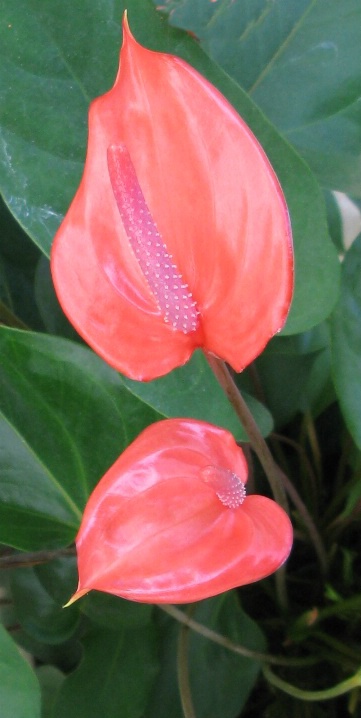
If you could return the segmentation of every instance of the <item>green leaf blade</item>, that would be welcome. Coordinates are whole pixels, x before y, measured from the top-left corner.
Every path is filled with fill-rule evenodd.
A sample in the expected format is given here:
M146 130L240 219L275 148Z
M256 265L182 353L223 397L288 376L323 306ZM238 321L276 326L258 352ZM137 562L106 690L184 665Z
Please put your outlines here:
M237 439L243 441L248 441L248 437L235 412L218 383L201 352L195 352L190 361L184 366L176 369L166 376L146 383L137 382L123 377L122 382L135 395L165 417L184 417L207 421L227 429L232 432ZM267 435L272 430L273 424L272 417L264 406L250 395L244 394L245 398L263 435Z
M359 236L345 256L342 269L342 278L340 299L333 315L331 324L332 336L331 348L332 352L332 365L336 391L345 420L351 434L358 447L361 448L361 321L361 236Z
M156 635L152 626L127 631L111 630L93 628L84 639L84 656L79 668L63 682L54 710L54 718L97 718L101 715L105 715L109 718L141 718L147 703L149 693L158 669Z
M359 126L361 100L359 51L361 44L361 8L358 0L346 0L340 4L338 0L293 0L270 2L266 0L245 0L241 3L226 2L210 4L207 0L176 0L163 4L172 25L195 33L207 53L248 92L271 121L289 140L309 163L311 168L325 187L360 196L361 174L359 159L361 148L361 137Z
M26 659L22 657L16 645L12 640L3 626L0 625L0 674L1 696L1 714L2 718L33 718L40 718L40 689L39 684L35 675Z
M79 344L54 337L0 327L0 351L2 358L0 369L0 465L2 476L0 487L0 542L25 550L33 550L63 546L74 540L81 518L83 508L92 489L109 467L135 436L158 416L122 386L119 376L91 351Z

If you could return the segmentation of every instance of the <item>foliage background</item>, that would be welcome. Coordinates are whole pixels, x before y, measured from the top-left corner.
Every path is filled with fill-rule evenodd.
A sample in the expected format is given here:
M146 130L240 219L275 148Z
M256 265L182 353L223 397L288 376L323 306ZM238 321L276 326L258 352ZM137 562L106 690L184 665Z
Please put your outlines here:
M0 647L1 718L92 718L100 715L145 718L182 716L177 685L176 660L178 626L155 607L139 605L93 593L65 612L61 607L76 586L76 563L71 548L88 495L103 473L137 434L152 421L165 416L193 416L228 427L243 442L247 438L201 355L166 377L143 385L120 376L82 344L63 316L52 289L48 259L51 242L81 178L85 154L88 102L111 87L117 68L123 11L127 5L131 29L142 45L182 56L218 87L250 125L272 161L285 192L290 210L296 251L296 292L286 329L238 380L258 423L317 528L323 548L321 562L297 501L292 503L297 542L287 568L288 609L279 606L273 578L197 605L195 619L253 650L314 657L318 668L278 669L279 676L307 690L325 688L353 673L361 663L360 630L360 545L359 541L361 418L361 237L346 248L337 192L347 193L357 209L361 201L361 7L358 0L167 0L160 5L149 0L15 0L0 0L0 96L0 186L3 199L0 208L0 558L2 589ZM343 710L359 716L358 694L323 704L301 702L271 688L260 675L260 661L243 658L192 633L189 650L191 688L198 718L232 718L257 715L336 716ZM256 461L253 476L259 491L269 491ZM31 662L19 655L18 646L26 650Z

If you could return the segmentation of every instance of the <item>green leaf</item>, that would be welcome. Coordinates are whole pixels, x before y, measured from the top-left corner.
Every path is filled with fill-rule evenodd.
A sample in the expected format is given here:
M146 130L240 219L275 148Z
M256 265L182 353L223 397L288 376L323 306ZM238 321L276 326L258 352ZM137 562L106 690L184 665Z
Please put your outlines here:
M330 370L330 332L328 324L324 322L311 330L297 335L287 336L276 336L271 340L262 354L255 362L251 370L247 370L236 377L237 384L242 391L248 391L252 389L256 380L257 391L271 412L276 426L280 427L288 422L299 412L312 411L316 415L334 400L334 394L328 391L328 384L331 385Z
M257 679L260 668L259 662L236 654L195 633L191 633L188 653L191 692L197 718L234 718L239 715ZM265 651L265 641L261 630L242 610L235 592L229 592L220 596L196 604L192 618L239 644L256 651ZM176 666L177 640L180 627L176 622L167 620L163 629L162 666L145 718L183 718L183 713L180 705Z
M339 253L343 253L345 248L344 239L343 222L339 204L334 193L326 190L324 194L327 214L327 218L330 235L336 248Z
M79 341L79 337L75 330L64 315L57 299L51 276L49 259L42 254L36 266L34 285L34 293L36 302L41 318L48 333L63 336L67 338Z
M43 326L35 300L33 288L34 277L40 254L39 250L30 240L16 221L0 196L0 235L1 239L0 262L0 322L19 328L26 326L42 330Z
M11 583L12 594L17 620L28 634L40 642L51 644L57 644L62 643L70 638L76 630L79 618L79 612L76 608L65 611L62 606L76 588L77 580L76 564L75 559L69 557L60 559L42 567L41 573L35 568L25 568L17 569L12 572ZM61 591L62 599L57 602L48 590L46 577L52 586L56 586ZM56 582L60 577L69 574L67 569L71 570L72 586L67 587L66 581L62 584Z
M61 670L67 673L75 669L79 663L82 655L82 648L77 636L73 637L69 640L59 644L51 644L38 641L20 628L16 632L14 639L19 646L30 654L41 664L50 664L55 665Z
M40 684L42 699L42 709L41 718L53 718L53 708L55 703L56 697L65 678L65 675L60 670L53 666L49 665L44 665L36 668L36 674Z
M346 423L351 434L358 447L361 448L361 308L361 234L345 256L342 269L341 295L331 321L332 337L332 363L336 391Z
M68 601L70 595L75 591L78 580L77 564L74 547L74 555L68 554L64 556L60 556L46 563L41 564L34 566L34 571L37 581L45 591L50 599L53 601L56 606L61 606Z
M271 340L267 346L267 352L270 354L288 354L292 356L297 355L305 355L314 353L329 347L330 343L330 333L328 324L325 322L310 330L297 335L289 336L276 336Z
M92 489L112 463L141 430L158 416L134 397L121 383L118 375L92 352L81 345L64 340L1 327L0 332L0 456L1 470L0 493L0 542L25 550L63 546L73 541L79 525L83 507Z
M232 432L238 440L248 441L247 435L233 409L214 376L202 352L195 352L190 361L184 366L176 369L164 377L145 383L137 382L123 377L122 381L127 388L143 401L160 413L168 417L185 417L204 420L225 428ZM264 406L251 396L245 393L244 397L263 435L267 435L272 429L273 424L272 417Z
M335 391L331 375L331 353L329 348L318 354L306 381L300 403L299 408L303 413L310 411L315 419L318 416L329 406L336 401Z
M257 369L266 400L274 418L276 426L279 427L291 420L300 408L304 395L305 386L317 358L317 353L304 355L278 354L267 353L267 349L256 363Z
M96 624L105 628L118 630L124 628L135 628L148 624L152 620L153 608L152 604L141 604L126 600L112 595L96 591L92 591L82 599L79 605L80 610Z
M40 718L40 691L39 684L35 675L29 664L21 655L16 645L12 640L3 626L0 625L0 675L1 697L1 718Z
M79 668L64 681L54 708L54 718L98 718L104 716L111 718L142 718L148 698L149 693L158 669L156 636L152 625L135 630L115 630L93 629L84 640L84 656Z
M328 237L323 199L316 182L307 168L236 83L205 55L194 40L184 33L168 28L149 0L105 1L82 0L64 5L52 0L4 0L3 22L0 28L0 41L4 49L3 75L5 103L0 125L2 144L4 149L0 182L6 201L14 214L45 253L49 252L52 237L75 191L80 178L85 154L87 107L90 99L106 91L114 81L121 38L120 22L123 8L127 5L131 27L138 40L153 49L174 53L184 58L218 87L252 128L268 154L279 176L289 205L294 235L296 256L296 291L286 329L287 333L296 333L312 327L328 316L336 300L339 269L335 251ZM251 68L253 55L247 56L247 66Z
M361 113L359 49L361 45L361 8L359 0L292 0L272 2L268 0L245 0L236 3L229 0L219 3L211 3L207 0L167 0L162 5L168 13L171 9L170 21L172 25L191 31L200 39L202 47L215 61L249 93L277 128L281 130L307 161L323 186L361 196L361 170L359 160L361 149L360 119Z

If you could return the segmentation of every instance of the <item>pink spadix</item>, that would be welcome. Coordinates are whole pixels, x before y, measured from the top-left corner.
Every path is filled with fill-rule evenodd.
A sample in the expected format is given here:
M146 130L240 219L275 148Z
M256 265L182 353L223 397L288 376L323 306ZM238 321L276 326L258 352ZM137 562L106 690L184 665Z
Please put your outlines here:
M224 506L234 509L241 506L246 496L246 492L245 485L237 475L237 474L226 468L217 466L208 466L201 470L201 474L204 481L214 489L218 497Z
M197 307L188 286L182 277L158 230L145 199L136 174L135 169L127 149L124 145L110 145L107 153L109 173L111 184L125 231L140 268L156 301L166 323L170 323L174 329L187 334L196 330L199 324Z

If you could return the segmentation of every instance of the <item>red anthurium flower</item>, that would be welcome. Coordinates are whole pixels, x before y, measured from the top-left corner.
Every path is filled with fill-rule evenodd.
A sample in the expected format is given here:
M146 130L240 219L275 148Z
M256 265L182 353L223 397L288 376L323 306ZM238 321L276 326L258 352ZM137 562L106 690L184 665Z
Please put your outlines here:
M114 88L91 104L88 149L84 174L79 189L55 239L52 257L52 271L57 294L66 314L81 335L106 361L129 377L140 380L156 378L185 363L195 349L200 347L229 362L237 372L253 360L285 322L292 295L292 247L287 209L277 178L255 137L225 98L190 66L179 58L145 49L134 40L125 21L120 67Z
M215 595L232 588L259 580L275 571L288 556L292 543L292 528L286 513L273 500L257 495L246 496L247 466L244 455L228 431L203 422L183 419L170 419L151 425L126 450L104 476L89 499L77 539L79 587L70 604L92 588L140 602L191 602Z

